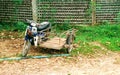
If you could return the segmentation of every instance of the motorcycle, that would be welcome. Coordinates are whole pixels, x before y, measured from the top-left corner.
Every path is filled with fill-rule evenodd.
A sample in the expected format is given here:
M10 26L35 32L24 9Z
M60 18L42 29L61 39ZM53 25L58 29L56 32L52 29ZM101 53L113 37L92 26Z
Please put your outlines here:
M34 21L26 19L26 23L29 24L26 29L25 34L25 39L23 48L22 52L22 56L24 57L28 55L27 54L30 49L31 45L33 45L37 47L39 44L39 43L43 42L47 40L51 30L51 26L50 22L47 22L37 23Z

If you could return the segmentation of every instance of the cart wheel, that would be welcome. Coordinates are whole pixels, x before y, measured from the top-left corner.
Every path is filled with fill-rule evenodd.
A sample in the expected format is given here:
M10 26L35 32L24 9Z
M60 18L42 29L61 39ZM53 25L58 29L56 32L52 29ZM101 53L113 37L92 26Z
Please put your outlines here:
M28 40L24 42L24 48L23 46L22 56L25 57L26 57L28 52L30 49L31 44L29 40Z
M72 33L73 32L70 32L67 37L66 44L68 45L67 52L68 53L70 53L72 51L73 47L73 42L75 37L74 36Z
M72 45L69 45L67 52L68 53L70 53L72 51L73 47Z

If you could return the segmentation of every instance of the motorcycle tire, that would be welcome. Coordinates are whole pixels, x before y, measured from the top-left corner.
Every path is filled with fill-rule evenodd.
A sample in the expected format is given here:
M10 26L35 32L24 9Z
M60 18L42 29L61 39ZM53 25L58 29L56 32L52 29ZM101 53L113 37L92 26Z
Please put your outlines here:
M27 56L29 49L30 51L31 44L29 40L28 40L24 42L24 48L23 46L22 56L25 57Z

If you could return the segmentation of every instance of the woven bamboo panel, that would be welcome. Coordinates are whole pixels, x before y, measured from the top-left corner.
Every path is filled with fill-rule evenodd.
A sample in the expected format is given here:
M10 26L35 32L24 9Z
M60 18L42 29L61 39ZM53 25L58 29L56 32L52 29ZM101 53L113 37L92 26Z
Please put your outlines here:
M120 0L108 0L110 1L106 0L97 0L96 9L96 13L97 23L102 22L107 20L108 21L112 22L116 22L117 15L120 11Z
M39 22L46 21L51 21L55 23L64 23L66 22L76 24L74 23L80 24L84 24L82 23L86 24L90 24L91 22L91 17L87 16L86 17L87 13L86 11L88 10L89 6L90 0L63 0L65 1L59 0L47 0L49 1L45 0L38 0L38 20Z
M22 21L27 18L32 19L32 15L31 4L31 0L22 0L22 2L20 3L18 2L19 0L14 1L16 0L12 1L14 0L0 0L0 21L8 21L6 22L13 21Z
M56 23L65 23L80 24L91 24L92 20L91 13L87 13L91 11L88 11L91 5L90 4L91 0L37 0L37 9L38 22L48 21ZM19 0L13 0L16 1L17 2L12 2L14 1L12 0L0 0L0 22L3 21L22 21L27 18L28 19L33 19L32 16L32 5L31 0L22 0L23 1L20 5L18 2ZM116 22L117 18L118 15L117 15L120 11L120 0L96 0L96 19L97 23L103 22L103 21L107 20L111 22Z

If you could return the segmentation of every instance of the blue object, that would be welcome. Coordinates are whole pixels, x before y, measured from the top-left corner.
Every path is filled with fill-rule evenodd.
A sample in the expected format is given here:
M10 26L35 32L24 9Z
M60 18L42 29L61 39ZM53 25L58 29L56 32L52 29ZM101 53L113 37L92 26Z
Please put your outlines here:
M41 56L34 56L22 57L17 57L5 58L0 58L0 61L4 61L17 60L28 59L32 58L33 59L37 59L46 58L55 57L59 57L70 56L70 54L56 54L54 55Z

